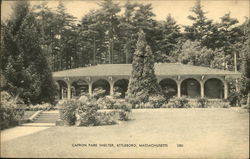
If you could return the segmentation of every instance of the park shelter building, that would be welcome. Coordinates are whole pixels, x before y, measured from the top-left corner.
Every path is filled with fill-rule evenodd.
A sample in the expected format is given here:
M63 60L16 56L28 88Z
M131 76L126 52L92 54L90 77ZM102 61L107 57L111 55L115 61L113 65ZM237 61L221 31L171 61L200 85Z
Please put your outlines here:
M164 91L170 92L171 96L175 96L179 97L184 96L191 98L207 97L209 99L227 99L228 95L228 79L237 79L242 75L238 72L235 72L199 66L188 65L176 63L161 63L159 64L155 64L155 73L158 81L160 85ZM132 70L132 64L101 64L99 65L91 66L72 69L55 72L53 72L53 77L57 82L60 93L59 94L60 99L66 98L70 98L81 95L83 93L87 93L92 94L94 89L100 87L106 90L107 95L114 95L114 89L119 89L119 90L124 98L127 90L130 77Z

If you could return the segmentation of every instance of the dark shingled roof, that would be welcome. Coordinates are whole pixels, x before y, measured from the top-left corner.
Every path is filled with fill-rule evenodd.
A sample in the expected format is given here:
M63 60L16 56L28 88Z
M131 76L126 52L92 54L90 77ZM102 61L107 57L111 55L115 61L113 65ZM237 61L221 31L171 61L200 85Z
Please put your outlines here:
M66 70L55 72L53 72L53 77L69 77L90 76L130 76L131 74L132 65L130 64L99 64L101 65L92 66ZM225 75L240 76L241 73L236 73L232 71L228 71L219 69L214 69L206 67L199 66L187 65L176 63L163 63L159 64L155 64L155 71L156 75L161 76L183 75Z

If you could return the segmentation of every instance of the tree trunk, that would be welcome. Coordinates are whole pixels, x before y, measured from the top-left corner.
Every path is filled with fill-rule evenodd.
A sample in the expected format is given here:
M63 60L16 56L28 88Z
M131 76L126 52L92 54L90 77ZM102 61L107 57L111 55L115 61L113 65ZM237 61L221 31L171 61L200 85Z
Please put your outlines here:
M94 35L93 51L93 65L96 65L96 40Z

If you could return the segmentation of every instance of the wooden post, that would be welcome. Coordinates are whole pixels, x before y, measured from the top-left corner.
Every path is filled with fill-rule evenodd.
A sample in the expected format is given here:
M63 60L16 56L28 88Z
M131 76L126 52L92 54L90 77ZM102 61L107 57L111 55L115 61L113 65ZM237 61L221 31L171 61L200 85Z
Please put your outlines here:
M228 97L228 85L226 81L224 83L224 99L227 99Z
M204 82L200 82L201 90L200 94L201 92L201 98L204 98Z
M92 95L92 83L89 83L88 85L88 89L89 95Z
M177 97L181 97L181 82L179 80L177 83Z
M69 81L67 84L68 88L67 86L67 98L70 99L71 97L71 83Z

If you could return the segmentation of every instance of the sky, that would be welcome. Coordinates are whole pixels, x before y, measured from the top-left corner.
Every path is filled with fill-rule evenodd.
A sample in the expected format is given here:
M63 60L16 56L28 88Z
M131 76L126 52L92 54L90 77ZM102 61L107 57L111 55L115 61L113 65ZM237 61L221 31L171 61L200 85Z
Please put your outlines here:
M153 7L153 11L156 16L155 17L156 20L165 20L168 14L170 14L174 17L178 24L185 25L190 25L191 21L186 17L192 14L191 9L194 5L195 1L193 0L129 0L132 2L138 2L147 4L151 3ZM220 18L226 13L230 12L232 17L238 19L241 24L245 20L245 16L249 18L250 2L249 0L202 0L201 3L205 12L207 12L206 16L216 22L219 22ZM64 4L67 10L67 12L78 18L79 20L87 13L92 9L99 9L98 3L101 0L63 0ZM11 7L14 1L3 1L1 7L1 19L5 20L10 16L12 11ZM54 9L58 5L58 1L54 0L50 0L52 1L47 1L50 8ZM32 0L31 5L42 3L44 1ZM114 0L122 5L127 1L124 0Z

